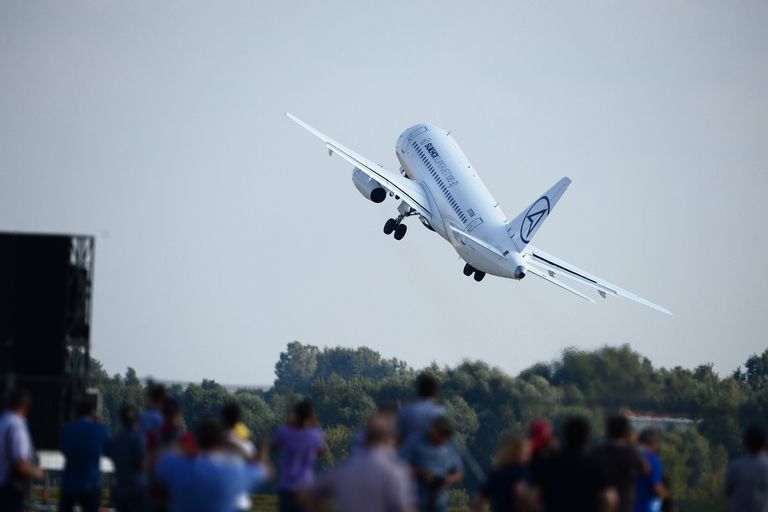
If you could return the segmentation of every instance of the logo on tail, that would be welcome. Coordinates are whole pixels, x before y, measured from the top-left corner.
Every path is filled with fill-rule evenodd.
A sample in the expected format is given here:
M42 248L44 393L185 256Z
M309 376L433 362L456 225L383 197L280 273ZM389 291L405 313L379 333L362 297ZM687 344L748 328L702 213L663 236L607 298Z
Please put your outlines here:
M550 203L547 196L542 196L530 207L526 213L520 228L520 233L521 239L525 244L529 243L530 237L535 231L539 223L549 214L550 208Z

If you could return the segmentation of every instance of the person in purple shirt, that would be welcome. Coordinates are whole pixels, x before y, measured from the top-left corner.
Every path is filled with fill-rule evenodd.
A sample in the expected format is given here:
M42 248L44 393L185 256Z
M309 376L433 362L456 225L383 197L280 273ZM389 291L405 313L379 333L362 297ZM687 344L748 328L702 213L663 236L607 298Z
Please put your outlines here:
M170 499L168 508L170 512L234 512L238 495L244 492L250 492L270 477L271 470L264 459L254 463L246 463L239 457L232 455L225 447L224 431L215 419L204 419L199 423L196 434L199 453L194 455L183 454L174 450L167 453L158 461L155 470L156 479L167 489Z
M318 455L325 451L324 435L318 426L311 401L305 399L296 404L292 415L286 425L279 427L273 439L273 449L280 451L280 459L278 475L279 512L302 512L304 509L299 500L297 492L310 486L314 483L314 465Z

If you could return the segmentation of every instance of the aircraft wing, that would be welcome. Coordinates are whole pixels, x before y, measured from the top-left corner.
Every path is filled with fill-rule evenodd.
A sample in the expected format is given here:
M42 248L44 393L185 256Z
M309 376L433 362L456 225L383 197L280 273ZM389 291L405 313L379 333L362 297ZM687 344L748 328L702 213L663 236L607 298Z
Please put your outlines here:
M286 116L323 141L331 154L336 153L393 193L399 196L409 205L428 220L432 217L429 208L429 201L420 183L412 180L396 172L390 171L349 149L287 112Z
M605 298L609 295L624 297L671 316L671 311L631 292L623 289L611 283L586 272L575 266L549 254L529 244L522 253L529 265L537 267L547 272L548 276L553 279L555 275L563 275L575 281L591 287L597 290L601 297Z

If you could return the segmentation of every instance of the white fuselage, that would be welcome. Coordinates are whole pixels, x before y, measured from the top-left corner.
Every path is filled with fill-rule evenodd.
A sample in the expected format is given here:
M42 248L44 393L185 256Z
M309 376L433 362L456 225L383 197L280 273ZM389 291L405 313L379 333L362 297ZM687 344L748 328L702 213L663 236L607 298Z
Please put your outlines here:
M419 124L405 130L398 139L396 153L405 174L411 179L419 181L423 184L435 212L430 223L433 229L450 243L464 260L476 269L494 275L513 278L515 268L523 262L508 232L508 219L475 171L463 152L450 134L444 130L429 124ZM451 230L451 225L489 244L506 253L504 257Z

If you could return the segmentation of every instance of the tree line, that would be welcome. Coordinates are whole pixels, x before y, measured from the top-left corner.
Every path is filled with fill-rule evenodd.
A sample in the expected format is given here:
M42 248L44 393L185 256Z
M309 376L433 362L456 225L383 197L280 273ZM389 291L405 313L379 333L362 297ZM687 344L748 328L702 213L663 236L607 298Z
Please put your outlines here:
M411 399L416 376L420 370L433 373L441 381L442 399L455 421L457 441L481 469L489 466L499 438L506 432L524 429L533 418L548 417L557 429L566 417L579 414L590 419L594 440L602 438L604 418L608 415L625 410L647 415L687 418L694 422L665 432L662 456L667 483L682 510L723 510L722 483L729 458L741 453L741 434L748 425L766 421L768 410L768 351L748 357L744 365L721 378L709 363L693 368L655 368L649 360L626 345L587 351L568 348L553 362L535 364L514 377L482 361L465 361L454 367L433 365L417 371L397 358L386 359L370 348L322 348L294 341L282 352L275 366L275 383L267 390L241 389L231 391L212 380L203 380L200 384L170 385L169 391L181 404L186 425L192 426L204 415L216 414L223 404L235 400L243 409L245 422L256 437L269 436L286 417L291 405L305 396L313 401L320 424L324 429L330 453L321 464L329 467L348 455L353 435L380 404L398 407ZM90 384L101 391L104 422L117 426L118 409L123 402L142 407L145 385L132 367L123 374L109 375L98 361L92 360L90 367ZM470 492L477 487L479 476L470 471L464 487Z

